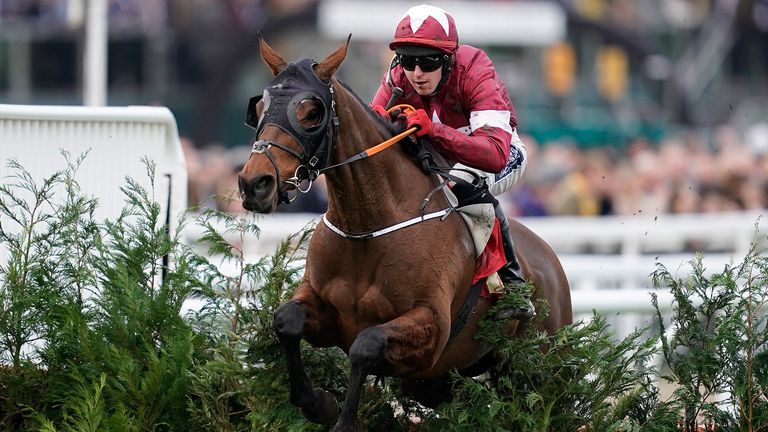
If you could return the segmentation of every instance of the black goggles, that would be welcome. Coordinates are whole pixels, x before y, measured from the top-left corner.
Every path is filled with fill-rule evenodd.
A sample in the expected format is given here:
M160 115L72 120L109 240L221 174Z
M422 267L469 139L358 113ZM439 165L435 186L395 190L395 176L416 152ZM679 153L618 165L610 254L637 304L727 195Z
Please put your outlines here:
M408 71L414 71L417 64L423 72L432 72L442 67L446 59L445 55L412 56L411 56L400 54L399 57L399 62L403 68Z

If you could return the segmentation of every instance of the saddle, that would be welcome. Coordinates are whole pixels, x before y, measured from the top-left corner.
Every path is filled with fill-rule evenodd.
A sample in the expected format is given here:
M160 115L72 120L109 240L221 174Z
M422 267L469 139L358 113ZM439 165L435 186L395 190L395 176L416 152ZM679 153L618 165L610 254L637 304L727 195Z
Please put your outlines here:
M470 174L455 169L450 175L467 180L467 184L458 182L451 187L444 187L443 191L450 204L459 212L466 224L471 234L475 248L476 256L475 272L472 281L473 285L486 278L480 294L484 297L492 293L500 293L503 288L503 284L496 272L507 262L503 246L500 225L495 216L494 207L499 203L486 187L475 187L471 185Z
M452 208L458 211L471 233L476 253L476 264L472 282L473 286L482 282L480 296L486 297L492 293L503 293L503 283L496 272L507 263L503 245L500 225L495 216L495 206L499 204L485 184L477 185L478 180L484 182L473 173L465 169L444 168L446 162L439 154L433 152L430 144L425 139L412 139L403 141L405 151L414 157L416 162L426 174L434 173L441 177L447 177L453 181L452 186L444 185L442 190ZM441 163L436 165L435 158Z

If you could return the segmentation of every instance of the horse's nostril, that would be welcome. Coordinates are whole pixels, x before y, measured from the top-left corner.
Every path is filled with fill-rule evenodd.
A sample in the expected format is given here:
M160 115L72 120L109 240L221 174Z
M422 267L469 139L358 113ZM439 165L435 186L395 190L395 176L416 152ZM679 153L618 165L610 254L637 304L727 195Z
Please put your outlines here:
M275 183L274 177L270 175L262 175L250 180L247 180L241 176L238 176L238 185L241 196L245 197L248 196L255 198L259 198L267 195L271 193Z
M254 192L258 193L262 193L271 191L274 183L274 177L270 175L265 175L257 178L253 180Z

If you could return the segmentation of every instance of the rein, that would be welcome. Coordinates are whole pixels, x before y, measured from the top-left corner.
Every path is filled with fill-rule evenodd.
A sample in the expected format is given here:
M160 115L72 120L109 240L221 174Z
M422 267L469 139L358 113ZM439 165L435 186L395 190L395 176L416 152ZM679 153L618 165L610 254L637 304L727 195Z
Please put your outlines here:
M327 167L317 171L318 175L334 168L345 165L349 163L367 158L376 154L390 147L398 142L405 137L415 132L418 128L413 127L371 148L357 154L340 163Z
M342 237L351 240L366 240L374 238L429 220L437 218L444 220L453 210L453 208L448 208L428 214L423 214L424 209L429 199L435 191L434 189L425 200L422 206L422 215L376 231L360 234L352 234L346 233L331 223L328 219L326 214L323 214L322 219L323 223L332 231ZM318 172L321 173L331 169L370 157L390 147L406 137L417 131L417 127L412 127L401 133L396 135L373 147L357 154L340 163L324 168ZM389 108L386 112L390 113L397 109L404 111L413 111L414 109L411 105L403 104ZM438 189L444 186L444 181L436 188Z

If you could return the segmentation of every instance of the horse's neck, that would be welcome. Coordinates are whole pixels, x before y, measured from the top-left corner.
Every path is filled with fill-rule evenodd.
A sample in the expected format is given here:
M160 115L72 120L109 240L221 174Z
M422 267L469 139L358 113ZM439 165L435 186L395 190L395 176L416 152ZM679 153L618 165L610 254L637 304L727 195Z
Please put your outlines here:
M415 163L407 158L396 144L367 159L350 163L329 171L326 175L328 191L328 217L340 228L348 232L369 232L416 216L423 201L433 186L431 181L419 170ZM381 127L374 124L375 120L370 118L364 106L351 94L343 90L336 92L340 129L332 163L338 163L389 138Z

